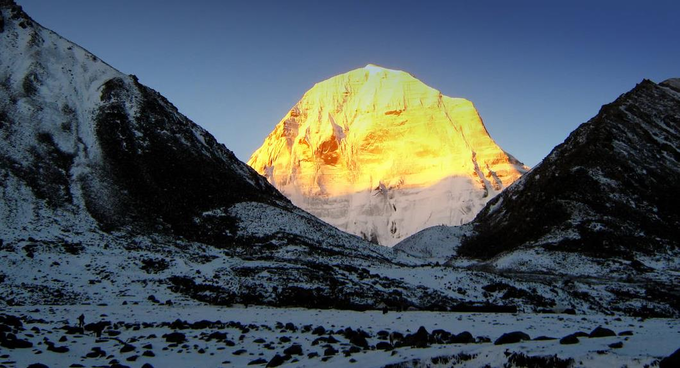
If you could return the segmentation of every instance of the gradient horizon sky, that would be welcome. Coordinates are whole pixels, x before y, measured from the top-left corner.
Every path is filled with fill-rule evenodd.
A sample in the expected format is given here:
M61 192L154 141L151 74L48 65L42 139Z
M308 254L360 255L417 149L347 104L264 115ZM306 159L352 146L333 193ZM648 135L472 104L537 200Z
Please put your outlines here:
M83 47L122 72L137 75L140 81L162 93L184 114L209 131L245 162L285 114L315 83L370 63L408 72L445 95L469 99L475 104L492 138L506 151L533 167L578 126L598 113L599 109L646 78L658 82L680 75L680 2L574 1L557 4L549 1L213 1L166 1L128 0L108 1L74 0L16 0L36 21Z

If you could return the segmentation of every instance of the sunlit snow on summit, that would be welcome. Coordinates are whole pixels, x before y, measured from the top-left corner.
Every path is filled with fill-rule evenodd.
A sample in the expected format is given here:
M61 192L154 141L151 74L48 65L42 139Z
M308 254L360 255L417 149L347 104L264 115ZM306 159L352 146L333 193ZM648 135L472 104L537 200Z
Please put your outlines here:
M314 85L286 115L248 162L297 205L339 228L385 245L393 245L402 239L426 227L443 224L458 225L470 221L489 199L520 177L527 168L502 150L490 137L474 105L466 99L448 97L421 82L409 73L370 64Z

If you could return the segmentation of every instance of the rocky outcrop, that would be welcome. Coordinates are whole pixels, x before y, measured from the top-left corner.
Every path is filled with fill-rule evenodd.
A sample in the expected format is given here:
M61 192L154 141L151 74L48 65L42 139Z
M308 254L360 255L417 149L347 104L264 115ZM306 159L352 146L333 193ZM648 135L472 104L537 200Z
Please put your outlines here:
M602 257L616 256L630 258L635 252L664 254L669 250L676 251L680 245L680 198L677 194L680 190L680 106L679 79L672 79L659 84L646 80L610 104L603 107L597 116L579 127L541 163L514 185L493 200L482 210L473 223L474 231L463 241L458 254L471 257L487 258L523 247L530 246Z

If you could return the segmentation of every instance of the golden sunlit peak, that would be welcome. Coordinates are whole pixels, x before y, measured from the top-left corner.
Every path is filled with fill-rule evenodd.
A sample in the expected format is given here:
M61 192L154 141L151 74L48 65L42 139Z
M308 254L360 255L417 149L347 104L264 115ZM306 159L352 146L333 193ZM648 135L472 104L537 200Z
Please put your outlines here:
M251 157L248 164L261 174L294 203L325 221L351 233L366 236L374 233L379 243L389 245L426 227L440 224L457 225L471 220L491 197L520 177L528 169L509 157L489 136L473 104L465 99L447 97L406 72L369 65L319 82L286 114L262 145Z
M366 70L372 73L388 71L392 71L394 72L395 70L388 69L374 64L368 64L363 68Z

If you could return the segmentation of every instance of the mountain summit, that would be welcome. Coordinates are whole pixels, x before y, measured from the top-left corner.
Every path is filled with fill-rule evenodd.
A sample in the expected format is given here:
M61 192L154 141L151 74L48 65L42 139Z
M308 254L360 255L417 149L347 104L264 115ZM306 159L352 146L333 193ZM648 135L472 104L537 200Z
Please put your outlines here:
M485 203L527 171L527 167L501 149L489 135L476 109L470 101L446 96L407 73L371 65L339 75L317 84L289 111L247 163L264 176L295 204L337 227L384 245L393 245L401 239L427 227L440 224L459 225L472 220Z

